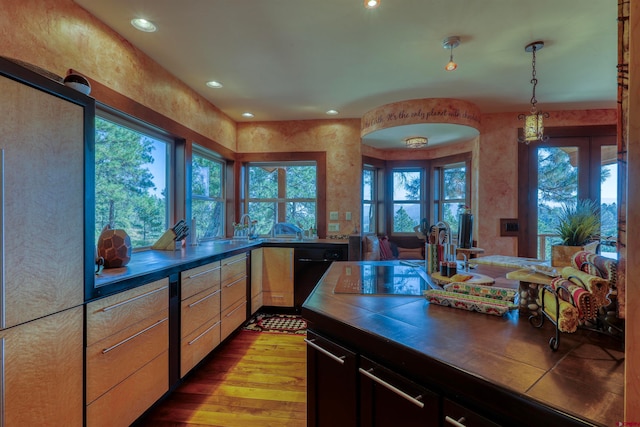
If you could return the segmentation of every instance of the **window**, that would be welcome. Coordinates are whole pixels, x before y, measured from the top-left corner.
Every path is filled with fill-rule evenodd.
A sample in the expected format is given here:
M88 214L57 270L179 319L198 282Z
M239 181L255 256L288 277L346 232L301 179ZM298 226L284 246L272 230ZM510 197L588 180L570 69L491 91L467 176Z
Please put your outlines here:
M211 153L194 145L191 166L191 217L196 220L196 237L198 241L207 240L224 236L225 205L224 180L225 163L217 158Z
M96 226L95 235L97 240L103 227L108 223L114 228L124 229L130 237L134 248L150 246L161 236L168 227L169 216L168 177L169 154L172 143L171 139L158 130L144 126L134 121L100 109L95 121L96 132L95 139L96 208L95 213Z
M362 232L369 233L375 233L377 228L376 225L376 208L377 200L376 196L377 192L376 183L376 170L372 167L368 166L364 166L362 180L363 184L362 215Z
M412 168L410 169L393 169L392 174L393 222L392 229L392 233L414 233L414 227L420 225L425 212L424 197L423 170L418 168Z
M451 233L452 241L458 234L459 223L458 212L459 206L470 206L468 187L467 165L466 162L458 162L435 167L434 172L434 183L435 187L434 196L434 217L439 221L443 221L449 224Z
M254 163L246 164L246 191L247 195L245 211L250 215L251 219L257 221L256 232L260 235L267 235L276 222L292 223L304 230L311 228L317 228L317 171L316 162L298 162Z

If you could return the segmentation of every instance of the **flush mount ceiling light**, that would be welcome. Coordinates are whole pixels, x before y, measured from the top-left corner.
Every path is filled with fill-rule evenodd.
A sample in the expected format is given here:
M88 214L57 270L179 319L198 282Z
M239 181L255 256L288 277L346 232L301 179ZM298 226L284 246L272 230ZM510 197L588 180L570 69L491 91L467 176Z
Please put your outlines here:
M426 137L410 137L405 139L406 146L413 149L418 148L423 148L427 146L428 140Z
M370 9L372 9L377 8L380 4L380 0L364 0L364 4L365 8Z
M458 46L459 46L460 42L460 37L456 36L452 36L443 40L442 44L444 49L450 49L450 58L449 62L445 66L445 71L453 71L457 69L457 64L453 60L453 49Z
M137 29L144 32L155 32L157 29L156 25L152 22L142 18L135 18L130 21L132 26Z
M249 112L244 112L243 114L242 112L242 117L249 118L253 118L254 116L254 114Z
M220 82L216 81L210 81L206 83L207 86L211 88L222 88L223 86Z
M530 82L533 85L532 96L530 101L531 105L530 113L528 115L522 114L518 115L518 120L524 120L524 134L523 138L519 138L519 142L523 142L528 145L530 142L537 141L543 141L547 139L544 135L544 118L549 118L549 113L544 113L537 110L536 88L538 81L536 77L536 51L541 50L544 46L544 41L536 41L525 46L525 52L532 52L532 78Z
M334 109L329 109L331 110L327 110L326 113L328 115L338 115L339 113L338 111Z

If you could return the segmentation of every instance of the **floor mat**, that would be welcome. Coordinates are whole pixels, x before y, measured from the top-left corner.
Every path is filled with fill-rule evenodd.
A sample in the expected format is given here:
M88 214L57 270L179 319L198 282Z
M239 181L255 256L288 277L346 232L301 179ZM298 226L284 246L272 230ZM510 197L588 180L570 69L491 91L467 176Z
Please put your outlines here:
M307 324L305 320L300 315L260 313L252 317L244 328L246 330L258 332L282 333L295 334L306 334Z

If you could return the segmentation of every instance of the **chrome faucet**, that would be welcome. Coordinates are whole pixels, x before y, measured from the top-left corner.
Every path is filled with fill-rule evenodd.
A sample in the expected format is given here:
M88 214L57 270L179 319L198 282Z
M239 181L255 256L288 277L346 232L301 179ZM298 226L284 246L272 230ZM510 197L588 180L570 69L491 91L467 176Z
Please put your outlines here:
M253 225L252 221L249 214L245 212L241 217L239 221L239 224L245 224L245 220L246 222L246 235L247 239L251 239L253 235L254 233L255 235L255 230L252 230L254 226Z

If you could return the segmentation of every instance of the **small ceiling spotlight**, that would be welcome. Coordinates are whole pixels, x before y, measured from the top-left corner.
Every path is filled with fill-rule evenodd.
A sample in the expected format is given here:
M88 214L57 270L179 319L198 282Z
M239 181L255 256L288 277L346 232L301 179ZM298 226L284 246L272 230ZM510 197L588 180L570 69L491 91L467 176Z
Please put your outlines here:
M453 60L453 49L458 46L459 46L460 42L460 36L452 36L443 40L442 44L444 49L450 49L450 58L449 62L445 66L445 71L453 71L457 69L457 64Z
M143 18L135 18L130 21L132 26L137 29L144 32L154 32L158 29L154 23Z
M429 140L425 137L410 137L405 139L405 141L407 148L415 149L419 148L423 148L427 146Z
M380 4L381 0L364 0L364 4L365 8L370 9L372 9L377 8Z

